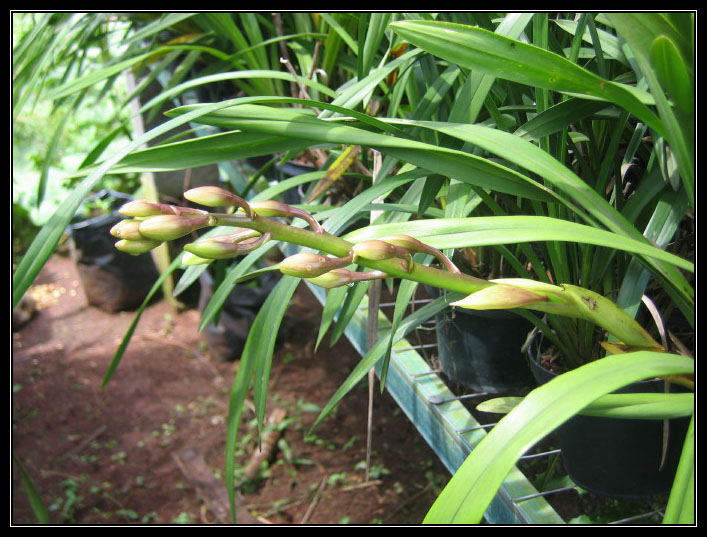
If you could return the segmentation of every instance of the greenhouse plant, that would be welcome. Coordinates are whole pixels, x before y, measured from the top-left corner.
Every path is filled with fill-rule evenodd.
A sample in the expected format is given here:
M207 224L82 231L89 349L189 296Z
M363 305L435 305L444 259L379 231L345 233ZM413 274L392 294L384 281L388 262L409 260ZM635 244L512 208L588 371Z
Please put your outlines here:
M269 88L222 101L181 106L167 112L171 120L140 137L109 158L78 171L86 177L41 232L29 261L19 267L13 280L13 302L18 301L52 251L65 224L88 191L106 174L184 168L281 151L294 156L308 148L343 157L328 159L328 171L340 170L348 148L360 146L363 159L380 154L371 184L343 205L295 207L274 199L288 186L325 177L316 174L244 196L238 189L206 188L185 191L185 198L212 211L145 200L125 205L121 211L128 218L114 229L118 248L136 255L199 229L214 228L184 249L162 278L182 264L190 267L182 278L191 281L215 259L245 257L232 268L202 316L202 326L215 315L234 284L259 275L255 263L270 247L287 243L305 248L271 268L284 274L255 320L232 387L226 451L232 453L243 403L252 385L257 414L262 427L275 334L260 327L278 325L301 278L331 290L326 307L337 308L352 283L384 279L401 280L391 336L373 346L324 410L319 421L378 363L383 387L391 344L413 326L400 318L417 283L447 290L423 312L430 317L447 305L476 309L512 309L527 317L569 358L568 371L528 394L484 439L455 474L426 517L427 523L478 523L510 469L530 446L619 387L655 376L694 390L694 358L677 353L686 346L653 335L635 318L649 282L658 290L656 302L664 313L677 312L694 328L694 265L689 240L694 237L694 17L687 13L549 15L527 14L417 14L359 15L371 24L358 24L356 75L336 88L334 99L284 95ZM694 522L694 395L670 394L648 401L640 396L612 399L597 411L660 419L693 416L663 522ZM490 280L463 273L453 262L452 251L494 246L517 275ZM221 129L217 134L140 149L145 142L188 122ZM375 201L383 214L370 225L342 235L348 224L367 213ZM104 379L108 383L130 338L128 333ZM56 95L71 95L88 82L81 80ZM233 475L233 457L227 456L226 475ZM227 482L233 508L234 485ZM629 170L641 177L631 184Z

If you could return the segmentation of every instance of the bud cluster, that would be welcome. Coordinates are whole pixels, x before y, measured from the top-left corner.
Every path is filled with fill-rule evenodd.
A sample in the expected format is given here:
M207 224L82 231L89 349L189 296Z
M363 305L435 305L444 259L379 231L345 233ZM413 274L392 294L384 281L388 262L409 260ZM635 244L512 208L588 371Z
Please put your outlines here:
M208 264L214 260L234 258L253 251L272 239L296 244L324 252L335 252L336 256L304 252L287 257L278 267L282 273L306 279L315 285L331 288L358 282L389 277L385 269L396 275L435 285L435 274L425 267L416 270L412 257L415 252L431 255L448 271L443 278L449 289L468 289L468 296L452 305L473 309L530 308L548 313L587 320L605 328L625 344L637 347L660 348L651 336L618 306L597 293L565 284L558 286L525 279L483 280L462 274L442 252L407 235L395 235L373 240L365 240L354 244L327 234L317 220L306 211L275 201L255 201L250 203L227 191L216 187L199 187L184 193L186 199L204 206L237 208L225 214L140 200L130 202L121 207L120 212L128 218L111 228L111 234L119 239L115 248L134 255L145 253L165 242L183 237L205 227L224 226L235 228L231 234L203 238L185 246L184 265ZM286 217L303 219L310 225L311 231L269 220L269 217ZM384 270L357 272L346 268L355 263Z
M202 210L140 200L131 201L120 208L120 213L131 218L120 222L111 229L111 234L120 239L116 244L116 248L135 255L147 252L165 242L180 238L205 227L221 225L231 226L242 225L247 227L235 227L231 234L203 238L184 246L183 265L207 264L217 259L230 259L253 251L272 239L273 235L263 223L263 217L291 217L305 220L313 231L321 236L327 234L318 221L308 212L277 201L267 200L248 202L228 191L214 186L203 186L184 192L185 199L203 206L236 208L236 214L218 214ZM412 254L422 252L435 256L449 272L459 274L458 269L439 251L407 235L395 235L379 240L366 240L353 245L346 256L336 257L313 253L299 253L285 259L279 267L283 274L304 278L321 287L336 287L360 281L389 277L384 271L356 272L344 268L360 260L378 261L399 258L401 268L409 274L414 268Z

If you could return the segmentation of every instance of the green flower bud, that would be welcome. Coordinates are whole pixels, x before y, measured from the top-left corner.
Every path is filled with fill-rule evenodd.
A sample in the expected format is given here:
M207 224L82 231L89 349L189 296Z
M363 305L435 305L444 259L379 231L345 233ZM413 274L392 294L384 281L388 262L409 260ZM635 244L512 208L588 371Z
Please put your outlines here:
M345 267L351 263L351 256L343 258L335 258L313 253L302 252L289 257L282 261L280 265L280 271L285 274L305 278L313 278L327 273L334 269Z
M161 204L147 201L148 200L134 200L123 205L118 212L123 215L133 217L146 217L159 215L163 213L161 206Z
M243 209L248 217L252 219L252 211L249 204L245 200L226 190L215 186L203 186L189 190L184 193L184 197L188 200L198 204L210 207L224 207L237 206Z
M122 220L112 227L110 231L111 235L120 239L133 240L139 240L144 238L139 232L140 221L131 219L126 220Z
M163 241L170 241L184 236L198 229L208 226L211 220L208 217L168 215L159 215L140 222L139 233L148 238Z
M404 259L406 264L404 267L409 273L412 269L413 262L411 254L404 248L379 240L368 240L357 243L351 248L354 255L354 261L359 257L375 261L389 259L394 257L398 257Z
M209 238L185 245L184 249L189 252L201 258L210 259L228 259L251 252L260 247L271 238L270 234L266 233L259 237L255 237L258 233L251 230L246 230L251 233L249 235L243 232L230 235Z
M548 301L547 297L526 289L502 283L498 283L484 288L456 302L451 303L452 306L457 306L468 309L480 310L501 309L508 309L520 307L528 307L530 305Z
M155 248L160 245L162 241L143 238L138 240L120 240L114 246L119 250L133 255L137 255L145 253Z
M187 251L182 257L182 262L181 260L182 265L187 266L192 266L204 264L209 264L213 262L213 259L208 259L202 258L192 253Z
M320 224L310 213L283 203L272 200L251 201L250 206L258 215L268 217L291 217L300 218L308 222L310 226L315 232L324 233L324 230Z

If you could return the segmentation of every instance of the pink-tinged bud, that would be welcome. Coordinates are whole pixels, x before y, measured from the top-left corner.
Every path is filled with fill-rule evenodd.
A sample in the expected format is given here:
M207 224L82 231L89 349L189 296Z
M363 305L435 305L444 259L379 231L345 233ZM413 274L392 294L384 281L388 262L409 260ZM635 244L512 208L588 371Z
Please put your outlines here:
M155 248L160 245L162 241L143 238L138 240L120 240L114 246L119 250L133 255L137 255L145 253Z
M266 217L294 217L302 219L308 222L311 228L316 232L321 233L325 232L319 222L309 213L305 211L277 201L271 200L252 201L250 206L258 215Z
M382 241L401 247L411 252L423 253L434 256L439 262L443 264L448 271L455 274L460 274L461 272L452 262L452 261L439 250L424 243L408 235L399 234L381 238Z
M334 269L345 267L351 263L351 256L340 258L335 258L313 253L309 253L303 252L289 257L282 261L280 265L280 271L285 274L303 278L313 278L325 274Z
M361 281L367 281L389 277L389 275L381 271L359 272L351 271L347 269L335 269L314 278L307 278L307 281L315 285L326 288L333 288L351 284Z
M198 204L210 207L224 207L237 206L243 209L248 217L252 219L252 211L249 204L245 200L226 190L215 186L203 186L188 190L184 193L184 197L188 200Z
M388 259L396 257L406 260L404 267L409 273L412 269L413 263L411 253L404 248L379 240L368 240L357 243L351 248L354 255L354 262L358 257L376 261Z
M208 215L206 211L192 208L176 206L143 200L134 200L123 205L118 212L123 215L134 217L148 217L162 215Z
M361 257L365 259L376 260L383 260L395 257L404 257L410 254L404 249L380 240L367 240L355 244L352 248L355 257Z
M139 228L140 234L148 238L163 241L170 241L184 236L198 229L208 226L210 223L210 218L197 216L160 215L148 219L141 222Z
M236 234L210 238L198 241L184 246L185 250L201 258L210 259L227 259L246 254L253 251L261 246L272 238L268 232L259 237L252 235L245 237L244 234ZM257 234L257 232L251 232Z
M131 240L139 240L144 238L139 232L140 221L129 219L127 220L122 220L112 227L110 231L111 235L120 239Z

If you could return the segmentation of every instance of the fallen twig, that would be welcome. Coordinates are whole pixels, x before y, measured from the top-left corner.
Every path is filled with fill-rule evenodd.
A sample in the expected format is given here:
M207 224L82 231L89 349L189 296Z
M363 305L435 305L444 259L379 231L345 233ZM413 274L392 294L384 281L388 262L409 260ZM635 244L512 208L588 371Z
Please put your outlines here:
M309 520L321 497L325 487L328 479L328 475L324 475L317 491L300 523L301 524L306 524Z
M76 455L82 451L93 441L107 430L107 426L104 424L100 426L83 440L82 442L73 448L66 454L66 458L70 458Z
M262 443L261 447L254 452L245 470L245 479L252 480L256 478L262 462L268 460L271 456L281 434L281 429L277 426L285 419L287 412L281 408L276 408L270 415L268 419L268 428L263 434Z

